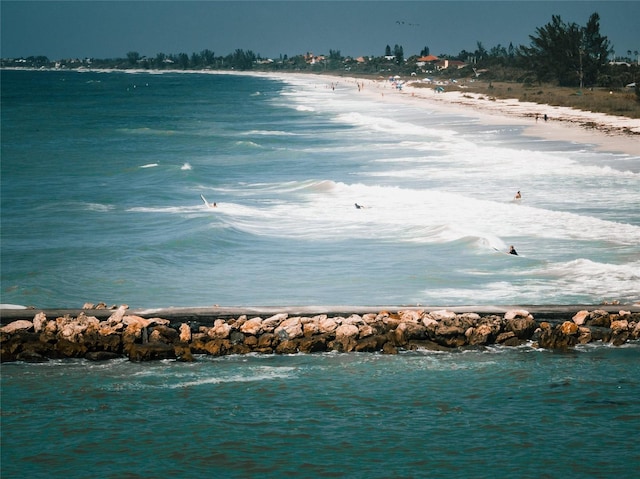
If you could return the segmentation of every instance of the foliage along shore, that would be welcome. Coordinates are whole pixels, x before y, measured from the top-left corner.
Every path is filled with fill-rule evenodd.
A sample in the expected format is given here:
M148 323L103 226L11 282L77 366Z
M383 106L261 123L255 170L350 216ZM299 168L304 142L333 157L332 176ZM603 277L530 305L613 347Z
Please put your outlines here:
M249 50L238 49L226 55L217 55L209 48L200 52L172 54L159 53L154 57L141 56L137 51L128 51L126 58L106 59L72 59L51 61L45 56L0 59L0 68L16 68L74 70L210 71L246 71L279 73L300 72L382 78L396 75L449 82L466 81L472 90L498 98L512 98L536 103L577 108L589 111L640 119L640 53L628 49L627 56L616 55L613 46L607 37L600 32L600 15L594 11L583 26L571 22L567 23L558 15L553 15L550 22L536 29L529 37L531 41L529 45L497 45L487 50L479 40L474 51L463 50L456 55L447 54L431 55L427 45L417 54L406 56L402 45L386 46L383 56L370 55L357 57L343 56L339 50L330 50L328 55L318 55L308 52L291 56L282 55L277 59L266 58ZM495 87L500 83L508 85L503 89Z
M183 361L194 361L197 355L222 356L236 354L288 354L336 351L341 353L364 352L391 354L413 350L447 351L484 348L495 345L515 347L527 344L535 348L566 350L580 344L596 342L618 346L640 339L640 312L620 310L616 312L599 309L578 311L562 322L537 321L529 311L522 309L511 309L502 314L458 313L444 309L429 311L422 309L385 310L345 316L321 314L311 316L277 313L267 317L242 315L215 319L210 327L191 320L179 322L159 317L146 317L130 313L127 305L121 305L102 320L83 311L74 316L68 314L50 319L43 310L36 313L32 320L18 319L0 328L0 361L44 362L50 359L83 358L90 360L106 360L126 357L132 361L173 359Z

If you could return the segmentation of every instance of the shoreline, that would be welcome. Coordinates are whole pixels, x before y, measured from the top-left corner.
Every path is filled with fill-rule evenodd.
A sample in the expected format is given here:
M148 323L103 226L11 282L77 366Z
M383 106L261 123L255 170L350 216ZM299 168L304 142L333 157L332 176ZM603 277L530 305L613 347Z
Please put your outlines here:
M483 94L462 91L448 92L437 92L434 87L416 87L417 80L407 80L401 90L394 89L389 80L303 73L264 73L266 75L285 80L289 77L307 78L312 75L321 80L323 84L349 84L353 89L353 94L366 94L373 100L427 107L473 117L486 124L506 124L523 127L523 134L530 137L540 138L545 140L570 142L592 146L599 151L615 152L640 157L640 120L631 118L530 102L521 102L516 99L497 99L488 97ZM548 121L543 120L546 113Z
M640 120L626 117L531 102L521 102L517 99L497 99L484 94L466 91L461 87L460 91L437 92L434 85L419 87L415 84L425 85L416 79L400 80L403 84L402 90L395 89L387 79L361 76L313 73L210 70L141 70L95 69L65 70L47 69L41 71L52 71L86 73L162 74L167 73L182 74L235 75L275 78L286 82L288 78L316 78L322 86L349 83L354 94L367 95L374 101L397 102L424 106L475 118L486 124L508 124L522 127L525 136L549 140L589 145L599 151L619 153L640 157ZM1 70L32 71L28 68L4 68ZM543 121L546 113L548 121Z

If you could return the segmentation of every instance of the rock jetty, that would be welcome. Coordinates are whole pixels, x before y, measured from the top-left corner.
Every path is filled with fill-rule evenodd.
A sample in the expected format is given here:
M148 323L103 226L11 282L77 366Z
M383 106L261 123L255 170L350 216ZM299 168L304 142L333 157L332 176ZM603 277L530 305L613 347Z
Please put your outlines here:
M43 310L36 313L31 320L17 319L0 328L0 358L2 362L18 361L37 362L63 358L85 358L91 360L105 360L125 357L133 361L172 359L192 362L197 355L268 354L312 353L329 351L348 352L377 352L394 355L403 350L434 350L445 351L466 348L480 348L493 345L514 346L530 343L533 347L551 349L568 349L576 345L599 341L617 346L640 339L640 312L593 310L580 310L571 319L557 322L537 321L529 311L522 309L511 309L502 314L458 313L444 309L429 311L418 309L371 312L341 316L324 314L305 316L278 313L267 317L243 315L214 319L206 326L197 321L174 322L162 317L144 317L130 312L125 304L100 319L83 311L74 316L67 314L50 319Z

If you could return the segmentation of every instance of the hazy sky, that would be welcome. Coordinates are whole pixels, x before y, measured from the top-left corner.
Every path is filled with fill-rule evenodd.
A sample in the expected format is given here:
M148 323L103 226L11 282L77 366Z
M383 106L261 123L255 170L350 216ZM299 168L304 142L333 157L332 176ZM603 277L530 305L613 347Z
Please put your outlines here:
M0 0L1 35L0 51L3 58L37 55L44 55L52 59L95 57L100 58L124 57L132 50L144 55L191 53L209 49L219 56L232 53L237 49L250 50L264 57L290 56L307 52L325 54L337 49L344 55L383 55L386 46L402 45L406 57L419 53L426 45L432 54L456 54L463 50L474 51L479 40L486 49L499 45L530 45L529 35L535 34L535 29L549 23L552 15L557 14L567 23L572 22L584 26L592 12L598 12L601 18L601 33L609 38L617 55L626 55L627 50L640 50L640 1L570 1L566 0L544 1L458 1L454 0L374 1L363 0L231 1L60 1Z

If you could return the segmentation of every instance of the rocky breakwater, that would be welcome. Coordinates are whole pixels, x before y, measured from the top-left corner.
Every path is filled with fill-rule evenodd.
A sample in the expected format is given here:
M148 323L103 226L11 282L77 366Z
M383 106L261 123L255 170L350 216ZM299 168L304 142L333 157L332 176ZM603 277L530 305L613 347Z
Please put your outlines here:
M595 341L620 345L640 338L640 313L625 311L614 313L601 310L579 311L569 320L553 323L537 320L526 310L510 310L503 314L454 313L446 310L428 311L417 309L337 316L320 315L305 317L283 313L264 318L241 315L235 318L215 319L212 326L203 326L194 321L172 323L167 319L156 317L147 318L129 313L127 306L119 306L104 321L81 312L75 317L68 315L49 319L44 312L37 312L32 320L15 320L0 329L1 361L44 361L62 358L85 358L91 360L102 360L126 357L133 361L168 359L191 361L199 354L216 356L253 353L274 354L310 353L327 351L350 352L376 352L395 354L403 350L451 350L463 348L479 348L493 345L516 346L529 343L535 348L564 349Z

